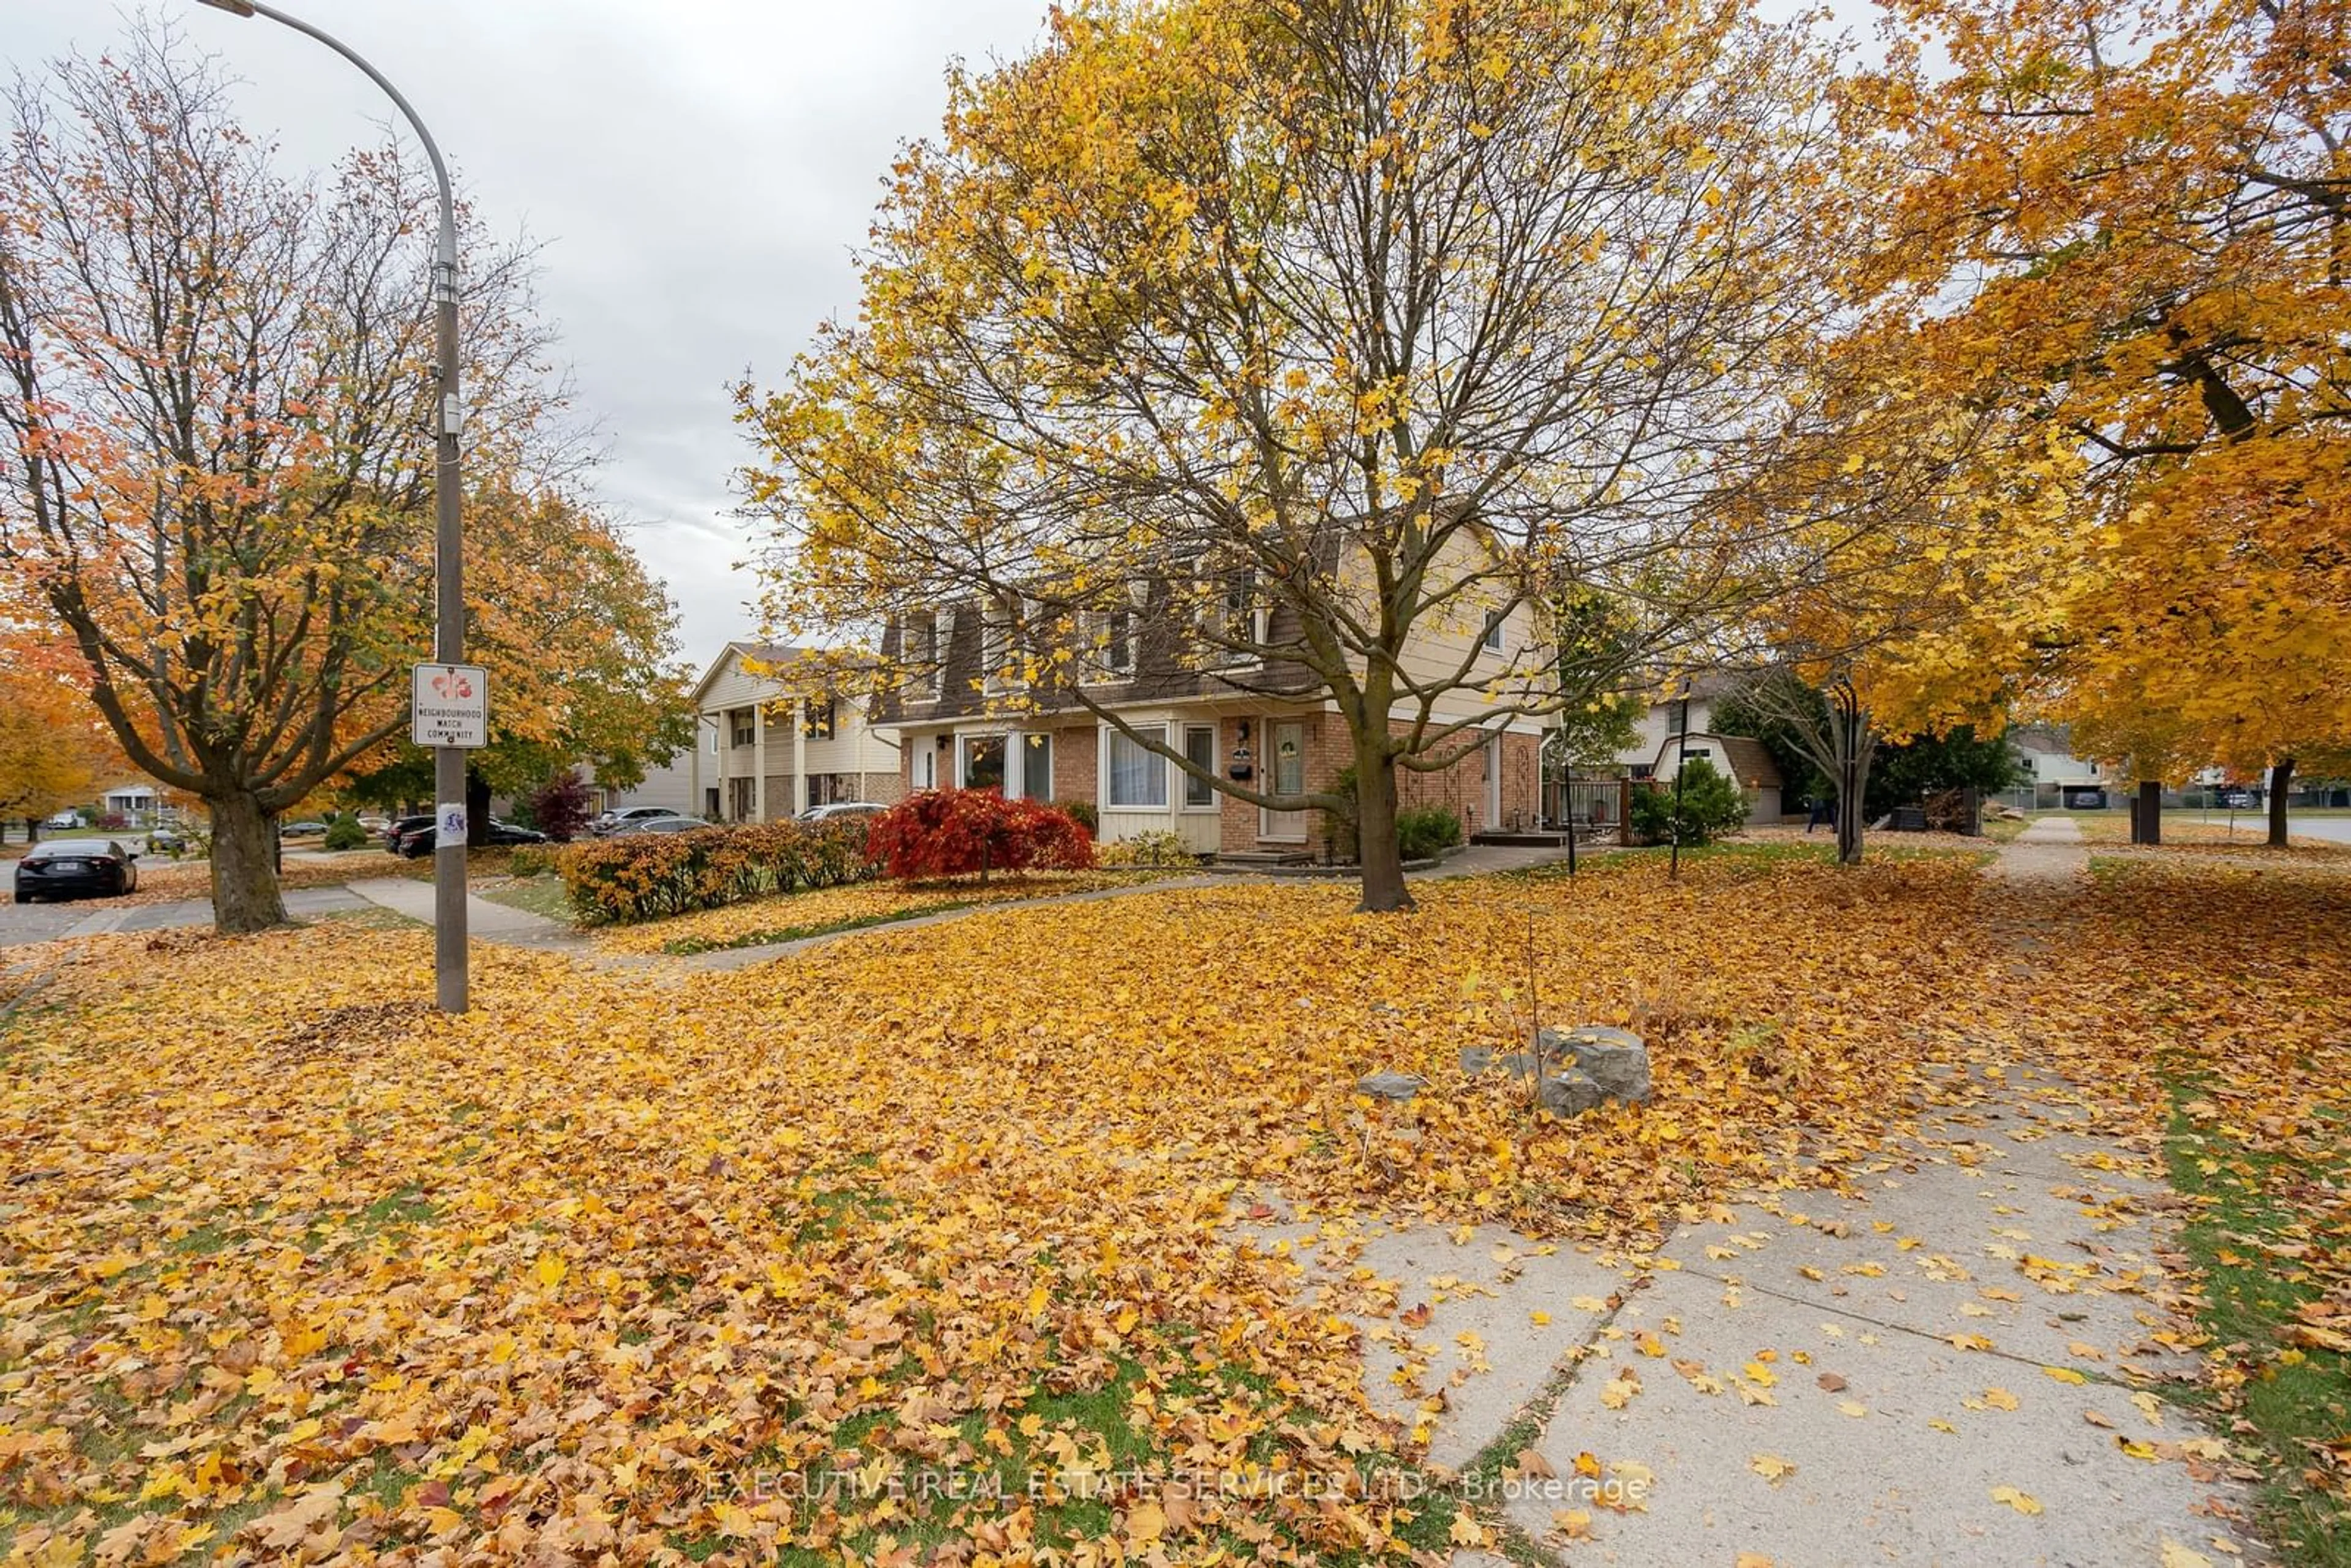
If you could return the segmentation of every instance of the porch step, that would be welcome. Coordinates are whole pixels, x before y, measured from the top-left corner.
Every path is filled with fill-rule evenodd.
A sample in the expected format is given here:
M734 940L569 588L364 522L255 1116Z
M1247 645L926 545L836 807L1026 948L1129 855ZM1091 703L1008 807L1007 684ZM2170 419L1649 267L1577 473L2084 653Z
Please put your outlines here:
M1469 841L1472 845L1508 847L1563 847L1567 841L1567 835L1562 831L1492 830L1478 831L1469 835ZM1579 836L1588 841L1593 835L1587 831Z

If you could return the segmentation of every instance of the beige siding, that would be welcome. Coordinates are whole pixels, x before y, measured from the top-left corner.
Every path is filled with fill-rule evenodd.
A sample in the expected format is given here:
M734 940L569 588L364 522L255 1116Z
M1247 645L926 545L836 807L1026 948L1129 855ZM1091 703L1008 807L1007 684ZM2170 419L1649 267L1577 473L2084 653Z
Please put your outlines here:
M1502 703L1520 702L1550 693L1552 656L1542 639L1547 635L1534 607L1521 602L1505 612L1502 650L1480 654L1465 668L1464 661L1484 636L1487 615L1504 600L1499 584L1479 584L1479 590L1458 597L1417 620L1399 661L1410 680L1429 683L1468 682L1437 700L1434 712L1440 721L1479 720L1494 708L1476 682L1495 680L1495 696ZM1474 536L1456 535L1442 555L1436 587L1477 571L1484 545ZM1367 560L1349 573L1349 580L1368 605L1372 590ZM1520 719L1507 727L1519 733L1533 733L1541 727L1534 720ZM1401 705L1391 716L1406 719L1415 716Z
M745 670L742 650L730 647L704 682L700 710L719 740L719 747L703 756L704 785L719 786L722 779L747 779L766 774L766 813L771 820L793 815L808 804L807 777L841 775L847 789L855 794L860 773L884 783L896 778L901 765L895 747L867 725L864 699L844 695L838 699L833 737L811 739L803 735L799 693L792 688L789 665L773 675L755 675ZM757 737L740 746L734 744L731 714L762 707L766 714L765 754L762 759ZM733 810L734 790L723 787L721 810Z

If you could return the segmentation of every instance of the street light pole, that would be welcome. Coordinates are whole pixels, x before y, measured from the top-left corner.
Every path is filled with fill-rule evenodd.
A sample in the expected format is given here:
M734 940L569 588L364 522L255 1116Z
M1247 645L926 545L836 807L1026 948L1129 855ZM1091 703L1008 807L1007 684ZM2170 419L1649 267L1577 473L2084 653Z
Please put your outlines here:
M328 33L257 0L200 0L201 4L241 17L264 16L321 43L360 69L395 103L423 146L437 183L439 224L432 287L436 331L436 580L435 661L445 665L464 662L463 533L459 443L462 424L459 388L459 279L454 191L443 155L418 113L393 84L365 58ZM443 1012L465 1012L469 1005L465 838L451 841L436 834L434 874L436 1000ZM437 808L466 800L465 749L443 745L434 748L435 804Z
M1679 841L1687 758L1687 745L1689 713L1690 686L1686 679L1678 701L1678 731L1677 773L1674 789L1674 810L1670 831L1669 879L1678 879Z

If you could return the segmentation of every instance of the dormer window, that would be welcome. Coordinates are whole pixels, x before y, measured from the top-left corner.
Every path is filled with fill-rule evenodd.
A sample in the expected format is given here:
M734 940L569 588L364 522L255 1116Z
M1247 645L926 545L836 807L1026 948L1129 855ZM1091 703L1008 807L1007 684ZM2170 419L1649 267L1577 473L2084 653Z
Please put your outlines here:
M1226 664L1245 663L1257 656L1255 646L1264 643L1264 614L1258 603L1255 570L1244 568L1227 574L1223 579L1221 600L1222 622L1220 632L1225 646L1217 650L1218 661Z
M1122 605L1108 612L1105 617L1105 665L1113 672L1123 673L1132 671L1134 664L1134 612Z

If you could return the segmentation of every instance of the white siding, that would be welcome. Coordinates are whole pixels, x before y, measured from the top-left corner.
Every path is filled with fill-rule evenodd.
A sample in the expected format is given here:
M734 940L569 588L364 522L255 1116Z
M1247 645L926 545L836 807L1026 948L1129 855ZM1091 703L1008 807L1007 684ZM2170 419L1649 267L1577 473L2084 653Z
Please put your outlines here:
M649 768L640 784L629 789L606 791L607 809L622 810L633 807L658 806L686 814L697 814L690 798L692 758L689 751L681 751L670 765Z

